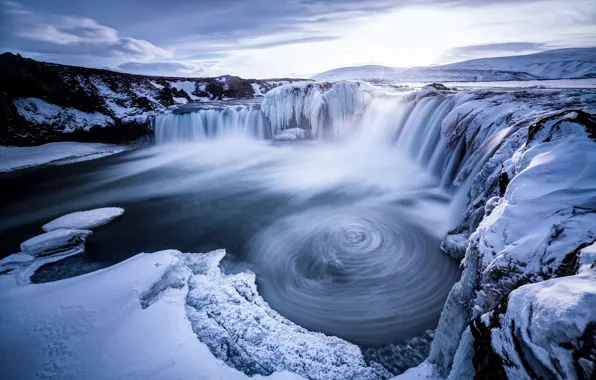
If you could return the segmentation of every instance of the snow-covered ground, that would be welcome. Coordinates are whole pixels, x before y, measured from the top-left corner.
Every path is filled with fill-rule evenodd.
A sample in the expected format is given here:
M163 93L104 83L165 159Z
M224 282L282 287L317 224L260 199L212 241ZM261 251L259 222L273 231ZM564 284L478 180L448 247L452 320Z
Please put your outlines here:
M0 312L0 333L2 340L0 347L0 377L4 379L192 379L244 379L248 376L213 357L208 347L197 339L187 315L185 299L189 286L165 287L155 294L150 306L142 302L167 273L171 272L180 261L175 251L164 251L158 253L138 255L116 266L70 279L44 284L18 284L14 275L0 275L0 301L3 306ZM300 377L281 372L270 379L295 379Z
M463 90L486 89L491 89L495 90L500 89L557 89L596 89L596 78L586 78L584 79L566 79L544 80L510 81L476 82L450 82L445 84L450 88L455 88ZM415 88L422 87L428 83L405 83L402 85L407 85Z
M502 71L527 73L543 79L574 78L579 78L593 76L596 72L596 48L581 48L575 49L560 49L547 51L528 55L488 58L477 59L460 62L442 66L442 68L451 69L497 70Z
M562 49L527 55L470 60L446 65L408 68L396 68L377 65L340 68L318 74L312 77L319 82L333 82L341 80L355 80L397 82L421 82L446 81L450 82L479 81L512 81L542 79L585 78L596 76L596 48L586 48L584 49Z
M86 113L70 107L60 107L36 98L16 98L14 102L17 112L27 120L33 123L42 124L56 125L56 128L63 132L72 132L77 129L83 129L88 131L91 127L96 126L104 127L114 122L112 118L106 115L97 112L93 113Z
M361 350L356 346L340 339L309 331L292 323L271 309L257 292L254 274L247 272L225 276L218 266L226 251L220 250L207 253L185 254L173 250L138 255L115 266L92 273L51 283L31 284L29 279L40 266L83 252L86 237L93 232L81 228L95 228L124 213L120 208L105 208L65 215L43 226L52 230L21 243L22 252L0 260L0 300L3 306L0 312L0 377L8 379L24 378L73 379L137 379L206 378L241 379L251 375L272 375L271 379L292 379L300 377L287 371L314 379L373 379L390 376L387 370L377 363L364 360Z
M110 144L94 143L66 142L58 142L56 143L50 143L38 146L26 147L10 147L0 146L0 172L4 172L47 164L62 164L95 159L122 152L131 148L127 146Z

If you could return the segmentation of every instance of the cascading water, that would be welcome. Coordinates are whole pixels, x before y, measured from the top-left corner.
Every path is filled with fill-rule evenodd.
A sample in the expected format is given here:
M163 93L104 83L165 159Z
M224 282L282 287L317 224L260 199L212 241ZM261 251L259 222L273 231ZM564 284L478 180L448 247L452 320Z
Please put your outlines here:
M297 128L310 129L312 138L323 139L341 137L355 146L364 144L375 145L389 145L405 155L427 172L439 180L439 188L449 192L457 190L452 211L456 220L466 203L467 193L473 179L484 162L499 145L504 137L494 136L479 143L483 146L476 147L474 156L467 153L467 136L461 135L448 150L442 129L447 115L460 103L465 103L469 98L459 99L455 93L441 93L431 90L424 90L414 93L391 93L363 83L351 82L340 82L331 86L311 84L299 86L282 86L267 93L261 104L244 104L186 105L157 117L155 121L155 139L158 144L185 141L196 141L225 136L240 136L258 139L270 139L286 130Z
M354 138L374 144L389 144L399 151L404 153L433 175L442 178L441 182L450 184L454 178L444 169L444 164L447 154L444 141L441 135L441 127L444 117L452 108L454 103L452 95L439 95L426 97L418 100L407 96L399 96L388 96L372 99L364 114L358 133Z
M198 141L210 138L230 136L243 136L261 139L271 138L270 124L260 110L260 106L244 105L233 105L235 106L209 108L196 110L183 108L157 116L155 122L155 139L157 144L186 141Z

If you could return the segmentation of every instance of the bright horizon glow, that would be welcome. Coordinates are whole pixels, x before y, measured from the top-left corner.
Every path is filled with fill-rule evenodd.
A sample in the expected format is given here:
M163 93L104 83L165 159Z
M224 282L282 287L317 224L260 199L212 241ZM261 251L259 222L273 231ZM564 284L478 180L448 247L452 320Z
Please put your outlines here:
M596 8L591 0L571 0L564 3L554 0L530 0L530 1L487 3L480 1L427 3L369 12L360 11L333 13L332 5L320 4L320 8L329 7L329 13L318 13L314 16L290 18L291 26L270 30L236 30L232 19L229 32L191 34L182 32L164 37L164 41L154 42L165 29L159 29L147 38L137 30L147 30L152 23L127 25L120 30L93 20L90 14L81 19L57 10L52 14L58 24L51 24L40 10L22 4L4 1L5 15L15 18L17 47L0 45L4 51L12 51L37 59L83 66L116 68L126 63L120 70L151 75L198 76L237 75L245 78L308 77L335 68L373 64L394 67L413 67L455 62L475 58L528 54L546 50L569 47L596 46ZM92 40L82 26L90 28L101 38L106 38L105 46L94 44L87 53L75 48ZM212 18L224 18L232 9L228 6L211 9ZM121 44L116 53L92 54L96 49L113 49L116 43ZM156 16L156 23L172 23L164 14L163 19ZM54 41L57 53L51 53L52 36L60 37ZM66 21L72 29L59 30ZM42 46L23 46L42 41ZM35 26L24 29L27 22Z

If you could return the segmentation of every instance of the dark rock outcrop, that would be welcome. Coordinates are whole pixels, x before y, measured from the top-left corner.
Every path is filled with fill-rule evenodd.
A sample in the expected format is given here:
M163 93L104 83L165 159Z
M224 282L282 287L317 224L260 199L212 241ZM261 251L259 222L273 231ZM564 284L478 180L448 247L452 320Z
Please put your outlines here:
M181 103L209 99L252 98L282 84L291 83L291 79L256 80L224 75L216 78L185 78L144 76L105 70L62 65L37 61L9 53L0 54L0 145L33 145L59 141L88 141L118 143L128 142L152 134L151 121L158 110Z

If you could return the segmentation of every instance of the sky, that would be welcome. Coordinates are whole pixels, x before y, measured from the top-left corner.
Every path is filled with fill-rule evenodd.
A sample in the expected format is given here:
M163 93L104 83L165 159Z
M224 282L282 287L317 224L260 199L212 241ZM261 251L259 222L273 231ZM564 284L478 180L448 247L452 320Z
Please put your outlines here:
M596 46L596 1L590 0L289 0L26 0L13 1L0 0L0 52L8 51L44 61L152 75L197 76L238 75L246 78L307 77L334 68L373 64L397 67L426 66L484 57L527 54L557 48Z

